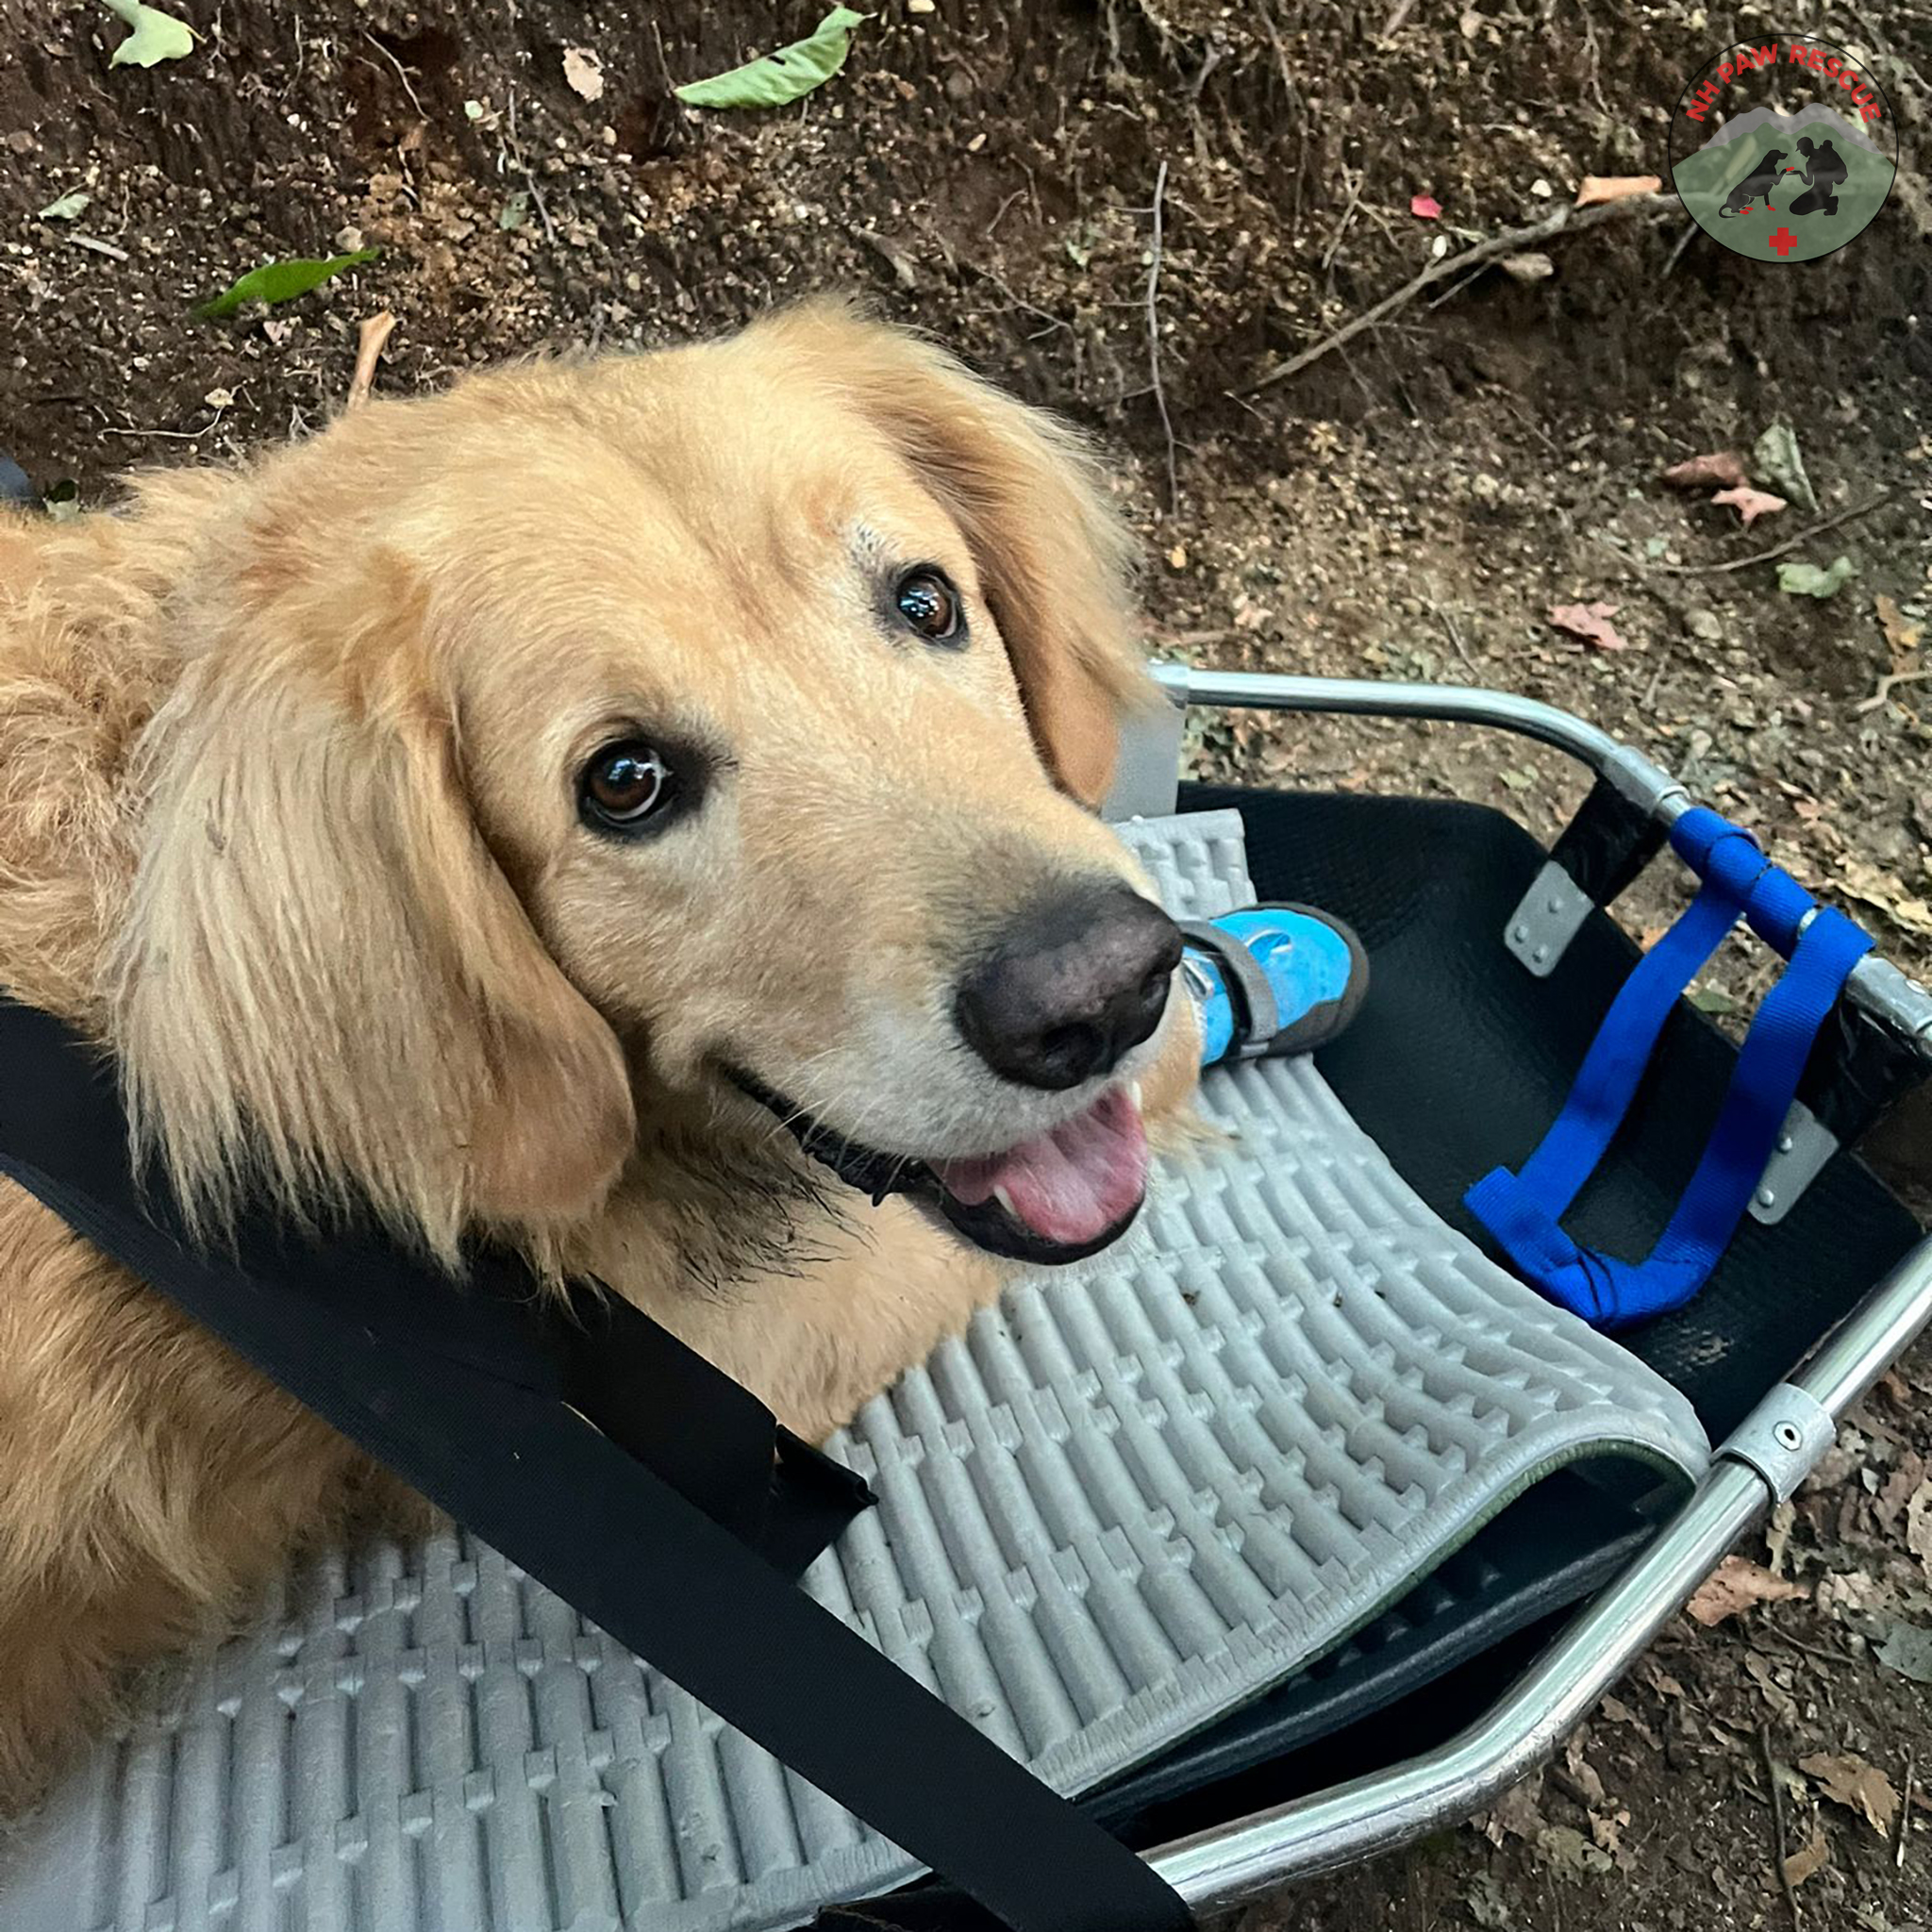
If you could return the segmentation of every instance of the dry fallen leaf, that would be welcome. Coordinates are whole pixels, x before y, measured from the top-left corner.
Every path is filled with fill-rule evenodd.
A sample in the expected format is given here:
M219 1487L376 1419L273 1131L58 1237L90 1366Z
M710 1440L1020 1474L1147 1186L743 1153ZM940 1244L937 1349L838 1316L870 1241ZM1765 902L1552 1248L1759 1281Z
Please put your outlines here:
M1907 1548L1919 1559L1928 1575L1932 1577L1932 1479L1921 1484L1907 1501L1905 1513Z
M1881 1839L1889 1840L1898 1813L1900 1799L1887 1774L1855 1755L1817 1753L1799 1759L1799 1769L1817 1780L1825 1798L1863 1816Z
M1690 458L1673 465L1662 473L1662 480L1672 487L1687 490L1712 488L1735 488L1746 486L1748 479L1741 457L1733 451L1721 451Z
M1922 936L1932 936L1932 905L1924 896L1912 892L1896 874L1855 858L1846 858L1840 868L1840 882L1847 894L1860 903L1882 910L1902 929Z
M1874 608L1888 645L1893 656L1894 669L1904 669L1908 656L1921 642L1924 633L1924 625L1907 623L1896 601L1880 592L1874 599Z
M1550 256L1540 251L1530 251L1503 258L1499 265L1503 272L1512 279L1524 283L1534 283L1551 278L1555 274L1555 263Z
M1794 1696L1778 1678L1780 1664L1762 1655L1753 1652L1743 1657L1744 1672L1757 1687L1769 1707L1780 1721L1788 1724L1796 1724L1799 1713Z
M370 399L377 365L383 349L395 325L395 317L391 311L385 309L362 320L358 327L358 350L344 408L344 413L363 408Z
M1814 1822L1809 1841L1800 1850L1784 1859L1783 1870L1785 1880L1794 1889L1801 1886L1829 1863L1829 1846L1822 1828Z
M1661 1748L1657 1734L1642 1716L1614 1694L1604 1696L1598 1708L1607 1722L1630 1727L1650 1750L1656 1751Z
M1739 510L1744 525L1748 527L1760 516L1780 512L1788 507L1786 499L1746 485L1740 485L1714 492L1711 501L1717 505L1732 507Z
M1606 651L1628 648L1628 641L1607 622L1621 607L1599 601L1587 606L1579 604L1553 607L1548 613L1549 622L1558 629Z
M1533 1842L1549 1823L1540 1810L1541 1777L1533 1776L1507 1790L1482 1821L1482 1829L1492 1844L1500 1848L1510 1836Z
M1639 1674L1659 1696L1671 1699L1682 1699L1685 1693L1681 1682L1649 1657L1640 1663Z
M1580 183L1574 206L1581 208L1660 192L1662 184L1659 175L1642 175L1604 177L1586 175Z
M1754 1605L1764 1602L1803 1598L1808 1593L1802 1586L1777 1577L1763 1566L1736 1556L1728 1556L1696 1591L1686 1607L1690 1617L1707 1627L1713 1627Z
M601 98L605 91L605 78L600 58L590 48L571 47L565 50L562 62L564 77L574 92L586 101L594 102Z

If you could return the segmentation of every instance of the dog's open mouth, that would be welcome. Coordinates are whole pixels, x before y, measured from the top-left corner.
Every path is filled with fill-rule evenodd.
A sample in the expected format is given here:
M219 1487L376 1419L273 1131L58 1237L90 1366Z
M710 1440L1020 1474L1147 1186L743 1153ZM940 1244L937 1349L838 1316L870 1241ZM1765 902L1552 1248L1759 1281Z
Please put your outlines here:
M1149 1162L1148 1145L1137 1099L1124 1087L1111 1088L1074 1119L999 1153L929 1162L892 1156L848 1140L748 1075L734 1072L736 1084L777 1117L807 1153L875 1202L899 1192L936 1211L958 1233L987 1253L1039 1265L1065 1264L1096 1253L1119 1238L1132 1223L1144 1198Z

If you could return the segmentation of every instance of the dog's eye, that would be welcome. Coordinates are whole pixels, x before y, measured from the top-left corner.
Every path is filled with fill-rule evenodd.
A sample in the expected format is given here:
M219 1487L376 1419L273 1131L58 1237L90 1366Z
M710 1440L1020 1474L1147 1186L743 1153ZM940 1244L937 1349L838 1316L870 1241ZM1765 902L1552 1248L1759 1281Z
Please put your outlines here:
M921 636L934 642L957 641L964 625L959 595L943 574L928 566L908 572L898 583L895 592L896 608L908 625Z
M580 782L580 805L586 820L593 825L619 830L633 830L664 810L676 795L675 774L654 748L641 741L628 741L605 747L587 764Z

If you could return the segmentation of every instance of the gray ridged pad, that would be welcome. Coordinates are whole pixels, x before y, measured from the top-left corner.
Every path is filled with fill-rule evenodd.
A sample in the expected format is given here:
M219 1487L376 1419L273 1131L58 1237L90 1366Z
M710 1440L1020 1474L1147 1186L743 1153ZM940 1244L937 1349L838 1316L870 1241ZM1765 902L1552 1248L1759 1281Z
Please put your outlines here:
M1305 1061L1263 1060L1208 1075L1203 1108L1224 1137L1164 1169L1156 1200L1129 1242L1076 1270L1027 1281L867 1411L837 1445L882 1498L809 1573L811 1591L1064 1791L1085 1789L1257 1695L1373 1615L1528 1483L1568 1458L1624 1452L1690 1474L1708 1454L1690 1406L1622 1350L1513 1281L1423 1206ZM101 1750L17 1848L0 1883L0 1926L13 1932L718 1932L801 1924L821 1902L883 1890L911 1873L909 1861L489 1551L457 1535L326 1562L291 1583L278 1613L206 1662L134 1737ZM1249 897L1233 813L1124 825L1175 910L1205 917Z

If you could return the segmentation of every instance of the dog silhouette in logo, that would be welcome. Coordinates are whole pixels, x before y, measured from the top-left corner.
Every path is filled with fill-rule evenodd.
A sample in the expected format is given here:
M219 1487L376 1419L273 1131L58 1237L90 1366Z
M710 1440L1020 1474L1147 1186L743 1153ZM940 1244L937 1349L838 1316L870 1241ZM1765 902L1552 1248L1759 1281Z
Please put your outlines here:
M1795 215L1822 212L1828 216L1835 215L1839 208L1838 188L1846 180L1849 171L1829 139L1815 142L1807 137L1798 140L1797 148L1806 160L1804 174L1807 189L1791 205L1789 212Z
M1774 149L1765 152L1746 176L1732 188L1719 211L1721 218L1730 218L1747 212L1755 200L1764 199L1769 208L1769 196L1775 187L1783 169L1785 151Z

